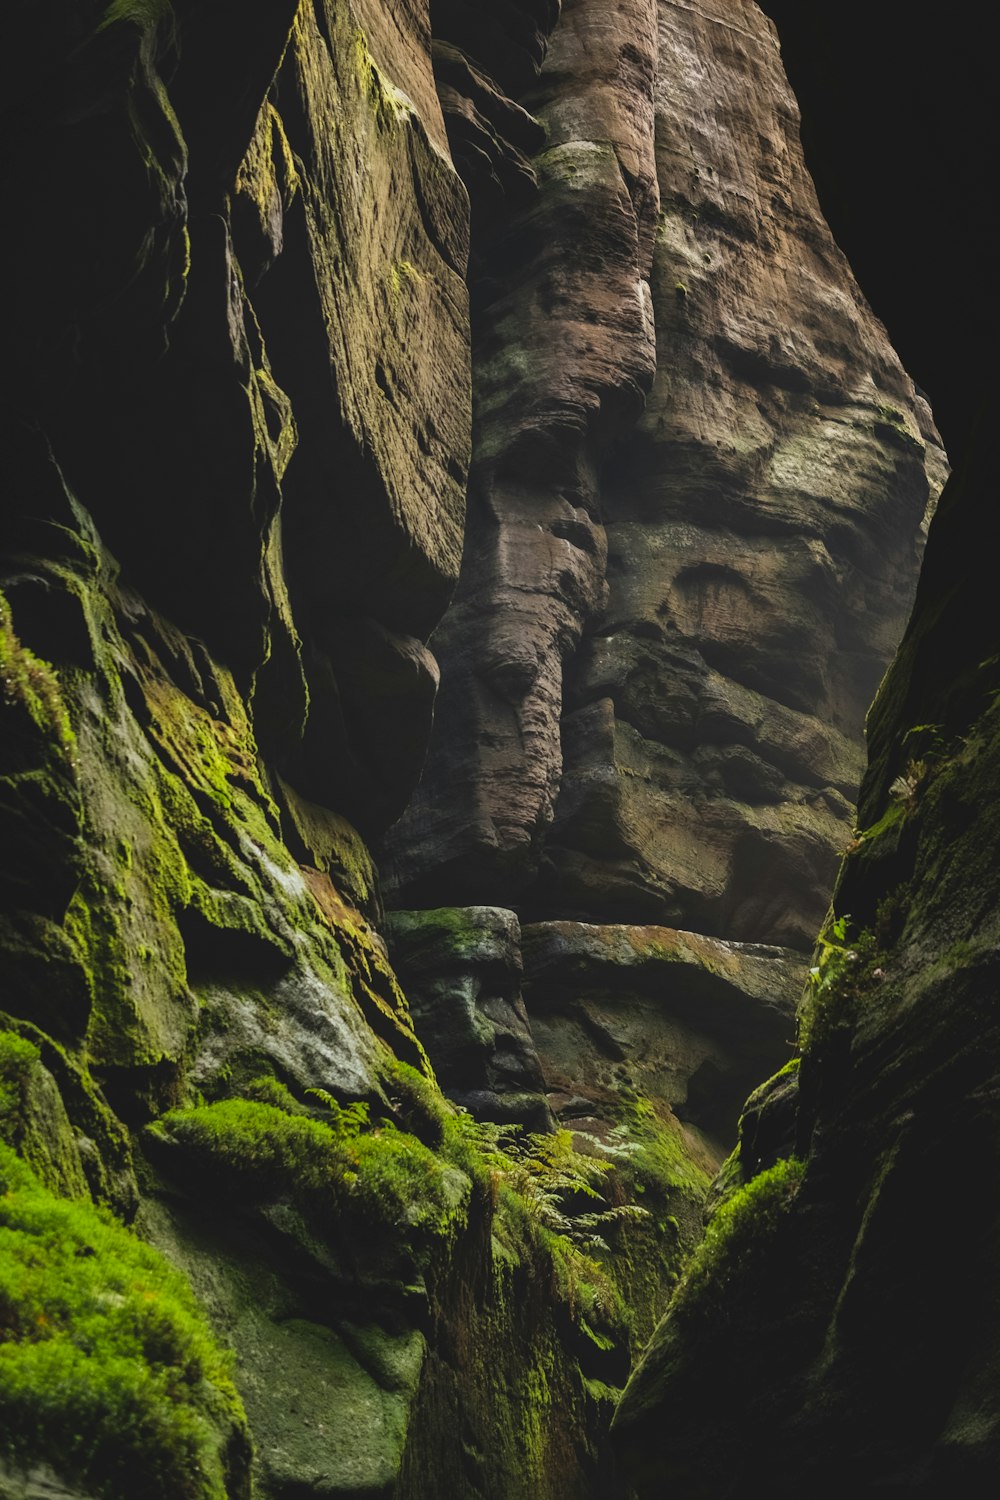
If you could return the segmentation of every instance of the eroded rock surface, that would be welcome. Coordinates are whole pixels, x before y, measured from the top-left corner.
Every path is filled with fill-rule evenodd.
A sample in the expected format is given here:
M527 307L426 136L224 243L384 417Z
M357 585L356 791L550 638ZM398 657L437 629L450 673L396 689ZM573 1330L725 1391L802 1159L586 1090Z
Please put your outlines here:
M394 968L405 988L413 1018L442 1088L453 1101L479 1118L505 1123L516 1122L535 1132L552 1129L552 1118L544 1095L546 1089L521 991L522 966L520 925L513 911L484 907L389 913L384 926Z
M824 911L860 780L862 719L906 618L928 504L943 480L944 462L926 405L905 375L824 225L802 157L796 115L771 26L752 3L719 13L675 6L607 8L567 5L531 105L548 129L547 146L532 159L538 186L533 204L474 242L478 411L469 538L457 603L435 641L445 668L437 734L419 793L393 836L388 885L405 896L496 899L513 892L533 915L680 925L734 939L808 948ZM657 375L637 426L635 395L648 387L654 326L631 322L640 304L654 310ZM531 260L516 253L532 226ZM614 83L603 60L619 55Z
M695 1138L717 1163L729 1150L742 1102L761 1077L786 1061L793 1041L795 1009L806 973L806 962L793 951L730 943L665 928L554 922L526 925L522 934L526 1001L553 1108L561 1122L586 1129L593 1120L614 1120L618 1095L633 1090L655 1101L694 1130Z
M497 116L493 132L530 158L505 217L498 220L474 162L469 172L475 232L484 198L484 226L474 243L474 378L476 417L464 569L453 605L434 646L449 666L439 699L435 755L392 841L388 877L398 906L479 900L505 903L531 879L560 785L562 676L587 620L604 604L606 546L600 511L599 466L610 442L635 419L654 375L655 355L648 277L658 201L653 158L652 82L656 48L653 0L630 0L612 9L598 0L565 3L539 80L523 98L537 125L516 111ZM453 104L448 113L460 167L468 160L468 110ZM467 84L470 109L480 95ZM525 37L535 32L525 14Z
M781 1494L903 1491L921 1496L988 1493L1000 1448L993 1393L998 1326L993 1280L998 1229L994 1201L980 1186L995 1171L998 1149L996 1086L1000 1045L991 998L996 984L997 755L996 656L979 657L994 628L955 585L955 564L986 480L983 453L960 482L950 481L931 531L927 564L911 628L871 713L873 761L862 791L860 836L845 862L800 1019L801 1066L751 1099L723 1205L688 1278L627 1390L617 1419L623 1456L639 1495L654 1496L673 1485L694 1496L733 1496L773 1474L774 1453L782 1453ZM676 1438L666 1449L660 1438L668 1412ZM927 1265L934 1265L934 1293L928 1296Z

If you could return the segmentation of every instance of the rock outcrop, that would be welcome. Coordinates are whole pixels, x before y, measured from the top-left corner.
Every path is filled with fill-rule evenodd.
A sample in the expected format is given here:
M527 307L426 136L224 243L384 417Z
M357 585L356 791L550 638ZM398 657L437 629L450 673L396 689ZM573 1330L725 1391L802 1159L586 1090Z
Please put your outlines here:
M670 1485L693 1497L733 1496L766 1481L778 1494L987 1494L1000 1450L995 1394L997 1219L992 1197L981 1188L996 1170L998 1034L991 999L996 984L997 756L997 654L981 659L996 632L968 591L966 538L988 480L980 459L949 484L934 523L913 622L870 717L871 764L862 792L860 833L844 864L800 1018L801 1065L754 1100L743 1123L743 1146L725 1176L729 1197L714 1218L703 1249L627 1389L617 1418L621 1451L639 1495L654 1496ZM774 1479L774 1453L781 1452L781 1477ZM661 1442L668 1415L674 1438Z
M990 1191L998 1140L996 1083L1000 1053L994 1010L997 901L997 628L992 605L992 553L984 544L991 483L985 420L989 389L947 288L939 282L941 239L921 236L918 200L893 181L884 201L866 165L857 180L848 153L860 125L825 93L863 26L868 50L861 77L890 78L875 115L917 151L903 184L949 172L976 177L983 160L972 123L985 107L964 54L956 66L949 39L890 29L861 6L846 6L836 17L789 17L792 76L827 80L816 92L812 139L821 179L840 185L841 209L870 217L866 262L902 341L918 354L930 392L956 438L954 471L932 521L916 604L902 646L868 717L869 767L861 791L858 832L844 860L800 1015L801 1062L758 1090L742 1118L740 1146L716 1186L720 1206L697 1258L624 1396L617 1420L618 1445L636 1494L722 1498L762 1487L776 1495L986 1495L994 1486L1000 1449L996 1412L996 1210ZM972 235L960 298L973 295L990 250ZM929 116L908 90L924 77L934 101ZM958 192L959 214L974 220L980 205ZM900 244L920 246L900 273ZM942 130L922 153L931 121Z
M784 80L774 31L753 3L721 16L675 6L567 5L529 105L546 128L546 148L533 158L536 189L503 220L473 221L474 364L477 408L466 554L456 602L434 640L444 675L430 760L413 802L391 836L386 887L394 904L513 900L533 916L669 924L745 941L809 948L828 901L839 850L850 840L865 711L902 629L928 509L945 467L925 403L904 374L825 227L801 156L796 107ZM638 397L654 382L638 423Z

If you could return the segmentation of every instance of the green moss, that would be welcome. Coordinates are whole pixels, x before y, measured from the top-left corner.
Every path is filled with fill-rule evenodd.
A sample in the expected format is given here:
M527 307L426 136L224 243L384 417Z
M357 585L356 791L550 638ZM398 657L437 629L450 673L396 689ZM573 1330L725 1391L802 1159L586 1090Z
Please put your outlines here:
M830 1043L835 1033L848 1031L854 1024L857 1001L866 992L872 971L881 965L882 955L874 931L866 928L853 934L850 915L836 916L831 909L817 942L815 961L809 972L808 985L798 1010L798 1040L801 1053L815 1051Z
M287 1114L311 1117L312 1113L308 1106L296 1100L288 1088L272 1075L262 1075L251 1080L239 1090L246 1099L278 1108Z
M59 748L67 760L73 760L76 747L76 738L72 729L57 677L52 667L21 644L14 632L10 607L4 595L0 592L0 694L6 703L18 705L25 711L36 731Z
M695 1157L679 1123L673 1117L665 1118L649 1100L624 1088L620 1100L616 1102L615 1111L618 1122L617 1136L626 1148L617 1161L618 1174L636 1191L664 1195L672 1189L686 1190L705 1197L712 1176Z
M230 1379L230 1360L216 1345L186 1281L155 1252L93 1206L62 1201L44 1189L27 1166L6 1147L0 1145L0 1453L9 1464L29 1466L43 1461L56 1467L61 1476L108 1500L140 1494L153 1500L213 1500L246 1493L249 1446L241 1404Z
M14 1031L0 1031L0 1141L15 1150L32 1168L44 1186L65 1196L84 1199L89 1196L76 1141L54 1078L43 1066L40 1048L27 1038Z
M111 0L98 27L99 32L117 23L126 22L143 28L158 26L161 22L168 21L172 24L174 19L173 7L169 0Z
M40 1056L39 1049L29 1041L12 1032L0 1032L0 1139L9 1144L13 1135L23 1122L24 1094L28 1078Z
M609 1190L612 1201L641 1204L647 1211L646 1218L624 1222L610 1240L611 1251L600 1258L628 1309L631 1347L636 1356L653 1332L702 1233L702 1213L712 1177L673 1116L662 1114L649 1099L624 1088L615 1109L619 1123L604 1146L615 1166Z
M671 1306L671 1314L682 1318L705 1317L714 1312L725 1314L727 1294L736 1277L741 1280L752 1272L753 1265L767 1254L769 1241L798 1193L805 1169L803 1161L793 1157L781 1161L749 1182L720 1207L711 1222Z
M370 1126L364 1106L335 1110L329 1122L306 1118L268 1103L231 1099L192 1109L171 1111L150 1128L154 1140L160 1138L183 1148L188 1159L218 1180L244 1184L253 1199L290 1195L307 1217L325 1225L338 1220L338 1236L348 1237L352 1221L360 1235L359 1221L384 1239L377 1252L411 1255L418 1265L426 1262L432 1242L452 1232L468 1188L468 1181L449 1171L419 1139L385 1121Z
M366 34L360 28L353 35L353 59L355 71L378 126L384 130L394 130L400 121L412 114L412 105L405 95L387 80L370 53Z
M386 273L388 286L391 296L395 298L400 296L404 288L408 285L412 287L419 286L426 278L425 274L411 262L404 258L393 263Z

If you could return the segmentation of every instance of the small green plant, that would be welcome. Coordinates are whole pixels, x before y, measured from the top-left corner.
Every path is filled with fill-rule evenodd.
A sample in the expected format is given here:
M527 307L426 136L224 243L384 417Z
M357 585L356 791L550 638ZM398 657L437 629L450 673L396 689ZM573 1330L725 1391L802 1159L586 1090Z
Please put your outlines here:
M860 931L855 938L850 936L851 916L844 914L827 923L817 939L816 961L809 971L807 991L800 1008L799 1023L799 1047L804 1052L830 1036L835 1028L853 1022L854 1008L864 976L877 961L875 933L867 929Z
M928 759L922 758L917 760L911 758L904 773L893 780L889 788L890 797L908 807L914 805L920 789L926 780L930 767Z
M450 1132L453 1144L458 1144L457 1160L475 1175L485 1167L497 1188L517 1200L518 1212L580 1250L590 1252L609 1249L602 1231L622 1221L649 1218L648 1211L635 1204L610 1204L603 1190L614 1162L574 1149L572 1132L563 1129L553 1134L524 1134L520 1126L477 1121L463 1111Z
M509 1152L509 1166L503 1175L507 1186L523 1199L529 1210L545 1227L586 1251L607 1250L608 1246L601 1231L626 1220L647 1219L650 1213L636 1204L609 1205L601 1190L613 1163L576 1150L569 1130L561 1130L552 1135L528 1135L523 1143L514 1142Z
M834 920L821 932L817 940L816 964L808 970L811 986L818 991L829 987L834 981L845 963L855 960L858 955L848 947L847 936L851 920L850 915L844 914Z
M331 1115L331 1124L337 1135L344 1140L355 1140L363 1131L371 1128L369 1105L363 1101L353 1101L346 1105L341 1105L332 1094L321 1088L310 1088L305 1091L307 1095L315 1096L326 1106Z

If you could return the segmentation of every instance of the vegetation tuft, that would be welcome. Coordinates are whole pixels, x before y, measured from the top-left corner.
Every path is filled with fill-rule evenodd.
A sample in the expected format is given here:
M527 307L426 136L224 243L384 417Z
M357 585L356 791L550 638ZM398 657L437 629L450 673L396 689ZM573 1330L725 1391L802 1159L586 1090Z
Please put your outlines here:
M230 1359L215 1343L186 1281L158 1254L93 1205L61 1200L46 1190L9 1148L0 1144L0 1456L14 1468L47 1462L65 1478L108 1500L140 1494L151 1500L216 1500L248 1493L249 1444L242 1407L230 1378Z

